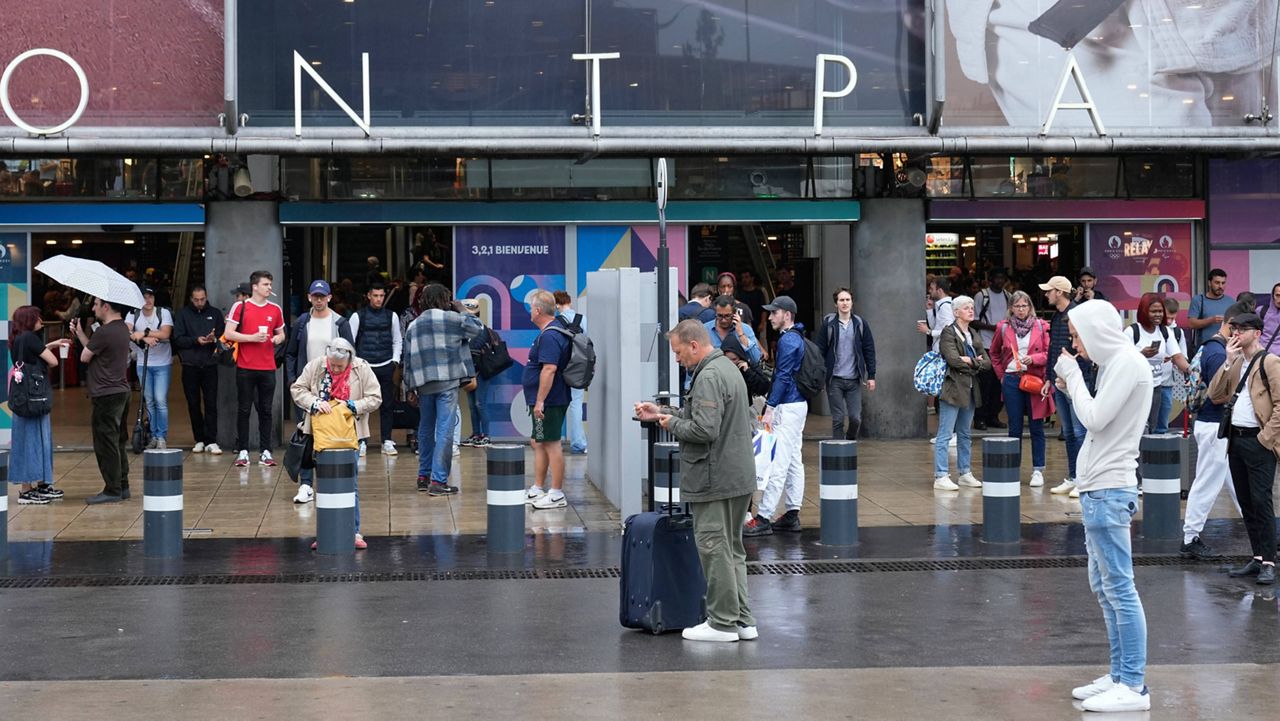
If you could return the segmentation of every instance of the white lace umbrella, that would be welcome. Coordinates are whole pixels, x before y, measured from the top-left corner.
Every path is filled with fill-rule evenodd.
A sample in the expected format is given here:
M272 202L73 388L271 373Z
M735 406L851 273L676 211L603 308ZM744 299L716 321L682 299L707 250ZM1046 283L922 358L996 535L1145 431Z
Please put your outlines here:
M141 308L145 301L137 284L101 262L64 255L57 255L44 260L36 266L35 270L39 271L57 282L97 298L133 308Z

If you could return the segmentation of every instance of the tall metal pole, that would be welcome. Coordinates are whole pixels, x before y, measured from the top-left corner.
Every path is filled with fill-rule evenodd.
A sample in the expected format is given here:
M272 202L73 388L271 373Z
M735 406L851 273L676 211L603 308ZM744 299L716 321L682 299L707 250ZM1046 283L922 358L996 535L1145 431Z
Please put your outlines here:
M665 209L667 204L667 162L665 158L659 158L657 162L657 208L659 223L659 244L657 253L658 325L657 353L658 367L658 393L670 392L670 361L667 335L670 306L669 270L670 264L667 240L667 226Z

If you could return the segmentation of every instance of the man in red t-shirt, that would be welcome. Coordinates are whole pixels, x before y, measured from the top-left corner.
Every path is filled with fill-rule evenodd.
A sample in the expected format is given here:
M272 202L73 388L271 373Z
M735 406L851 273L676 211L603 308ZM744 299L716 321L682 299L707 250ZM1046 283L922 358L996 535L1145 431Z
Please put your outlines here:
M275 347L285 342L286 328L281 307L267 300L272 293L273 277L269 271L261 270L250 274L251 297L247 300L234 304L227 316L224 335L227 340L238 344L236 367L236 381L238 396L237 421L237 456L234 466L243 467L249 464L249 423L251 408L256 405L258 414L260 445L259 465L268 466L277 465L271 454L272 404L276 381Z

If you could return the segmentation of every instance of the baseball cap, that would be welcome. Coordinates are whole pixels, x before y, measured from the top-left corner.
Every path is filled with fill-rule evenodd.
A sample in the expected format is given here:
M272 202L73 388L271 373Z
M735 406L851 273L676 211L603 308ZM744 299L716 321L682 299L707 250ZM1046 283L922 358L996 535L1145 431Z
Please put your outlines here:
M153 287L146 286L140 286L141 293L145 296L146 295L150 295L154 296L156 293Z
M796 304L792 298L786 295L776 296L772 303L764 305L763 308L768 311L781 310L790 312L794 315L798 312Z
M241 283L235 288L230 291L230 295L234 296L237 295L252 295L252 286L247 282Z
M1263 321L1257 314L1249 312L1236 315L1230 320L1229 325L1234 328L1245 328L1259 330L1263 330Z
M1072 290L1072 284L1065 276L1053 276L1047 283L1039 284L1039 288L1044 291L1052 290L1057 290L1064 293L1070 293Z
M1091 266L1085 266L1079 270L1078 277L1089 276L1096 279L1097 275Z
M327 281L320 279L313 281L309 288L308 295L331 295L331 289L330 285Z

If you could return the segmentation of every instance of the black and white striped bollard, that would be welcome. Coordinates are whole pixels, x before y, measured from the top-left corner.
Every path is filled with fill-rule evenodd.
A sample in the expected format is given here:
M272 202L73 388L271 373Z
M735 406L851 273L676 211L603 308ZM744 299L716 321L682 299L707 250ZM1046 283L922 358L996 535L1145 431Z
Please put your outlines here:
M144 556L174 558L182 556L183 502L183 452L175 449L147 450L143 453L144 511Z
M654 455L653 462L654 476L652 506L655 510L664 511L667 505L674 506L680 504L680 471L679 444L675 442L659 442L654 444Z
M314 472L317 539L316 552L323 554L354 553L355 523L355 482L357 454L356 449L321 450L315 454L315 467Z
M0 496L0 561L8 558L8 537L7 533L8 515L8 488L9 450L0 450L0 488L4 489Z
M1143 491L1142 504L1143 520L1142 524L1144 537L1150 539L1165 540L1181 538L1180 468L1180 437L1172 434L1150 435L1142 436L1140 444L1140 469Z
M525 446L510 444L489 445L486 452L487 490L487 550L491 553L523 553L525 541Z
M824 545L846 546L858 544L857 500L858 496L857 473L857 440L825 440L820 442L819 482L820 486L820 542Z
M989 543L1012 543L1020 541L1020 492L1021 438L997 437L983 438L983 540Z

